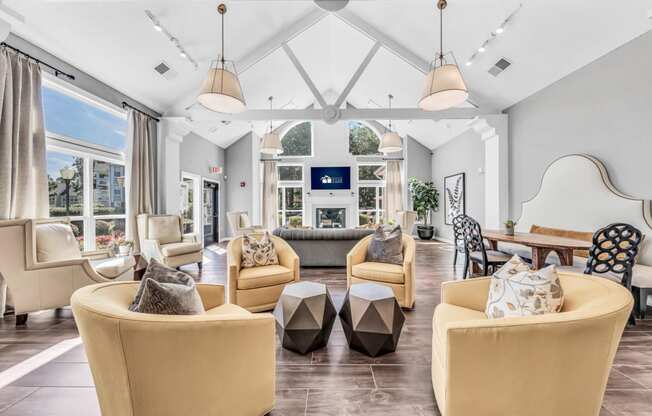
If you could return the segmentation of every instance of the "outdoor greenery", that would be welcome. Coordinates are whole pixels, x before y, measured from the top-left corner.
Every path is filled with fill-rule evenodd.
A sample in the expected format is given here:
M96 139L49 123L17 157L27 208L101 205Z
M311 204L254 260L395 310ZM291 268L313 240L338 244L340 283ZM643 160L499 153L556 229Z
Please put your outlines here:
M421 181L414 177L410 177L409 180L408 188L413 200L413 206L418 215L421 220L425 220L425 224L431 224L431 211L438 209L439 194L432 181Z
M282 144L283 152L280 156L308 156L312 155L312 128L310 122L303 122L291 128L282 138Z
M292 165L290 166L279 166L278 169L279 181L302 181L303 167L300 165Z
M349 152L353 155L381 155L378 149L380 142L378 136L368 127L358 122L349 122Z
M377 171L383 167L383 165L359 165L358 168L358 176L359 180L372 180L376 181L383 180L383 178L377 175Z

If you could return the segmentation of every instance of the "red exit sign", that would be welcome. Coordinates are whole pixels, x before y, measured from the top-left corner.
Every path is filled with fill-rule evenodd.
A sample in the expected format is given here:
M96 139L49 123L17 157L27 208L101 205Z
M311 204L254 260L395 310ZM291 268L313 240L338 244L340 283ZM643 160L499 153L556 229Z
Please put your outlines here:
M223 172L223 168L219 166L213 166L209 167L209 172L213 174L220 174Z

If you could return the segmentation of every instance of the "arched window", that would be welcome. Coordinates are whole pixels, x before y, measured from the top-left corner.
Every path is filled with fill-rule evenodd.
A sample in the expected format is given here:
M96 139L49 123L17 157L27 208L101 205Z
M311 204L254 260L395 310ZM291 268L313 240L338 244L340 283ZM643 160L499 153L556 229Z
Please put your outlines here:
M349 122L349 153L355 156L362 155L381 155L378 149L380 142L380 140L376 133L369 127L359 122L351 121L353 122Z
M282 157L293 156L312 156L312 127L310 122L303 122L294 126L287 131L281 139L283 152L280 156Z

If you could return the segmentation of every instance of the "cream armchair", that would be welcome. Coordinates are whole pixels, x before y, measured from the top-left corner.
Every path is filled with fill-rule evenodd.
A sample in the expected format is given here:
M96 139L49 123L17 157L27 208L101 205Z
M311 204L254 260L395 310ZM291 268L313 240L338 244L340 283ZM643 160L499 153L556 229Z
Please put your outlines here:
M228 221L232 231L232 235L235 237L245 235L245 234L260 233L264 231L263 227L259 225L252 225L247 212L243 211L235 211L229 212L227 214Z
M442 303L436 307L433 319L432 361L432 382L439 409L443 416L464 416L473 414L546 416L553 415L598 416L614 356L633 304L632 296L625 288L604 278L561 272L560 279L565 298L562 312L519 318L488 319L484 312L491 278L478 278L442 283Z
M275 265L246 268L241 268L242 246L242 237L238 237L230 241L227 248L229 302L240 306L252 312L266 311L274 308L286 284L299 281L300 275L299 257L284 239L274 236L270 236L278 256L279 265ZM261 238L263 234L253 234L253 238Z
M414 239L409 235L404 233L402 236L402 246L404 261L402 265L391 264L365 261L367 250L369 243L373 237L373 235L368 236L359 241L351 250L347 256L347 288L356 283L366 283L373 282L385 285L392 289L402 308L413 308L415 301L415 255L416 245Z
M412 235L413 231L417 218L417 213L414 211L398 211L396 214L397 224L400 225L403 232Z
M141 253L148 262L153 258L170 267L176 268L186 264L197 263L200 271L202 267L203 251L203 245L197 238L196 234L183 234L182 227L182 217L178 215L162 215L140 214L137 218L140 247Z
M88 358L103 416L231 415L236 416L262 415L272 410L275 402L275 322L272 314L252 314L235 305L224 304L224 286L198 283L197 287L207 313L200 315L157 315L132 312L127 310L138 288L138 283L116 283L86 287L75 292L71 301L75 318Z
M91 284L121 280L133 280L135 261L132 256L112 258L109 250L101 250L90 252L81 252L68 218L59 219L28 219L0 221L0 313L4 313L7 303L13 306L17 318L16 323L20 325L25 323L30 312L66 306L70 304L70 297L75 289Z

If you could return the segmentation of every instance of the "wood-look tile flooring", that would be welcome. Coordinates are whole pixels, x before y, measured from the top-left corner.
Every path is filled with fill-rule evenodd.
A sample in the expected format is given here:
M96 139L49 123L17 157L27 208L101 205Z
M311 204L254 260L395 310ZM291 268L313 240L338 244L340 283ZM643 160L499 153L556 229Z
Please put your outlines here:
M431 320L434 308L440 298L440 282L454 278L451 246L441 243L422 243L417 244L417 301L415 310L405 312L407 318L396 353L370 358L347 348L342 328L337 320L327 348L303 356L278 348L277 383L277 407L270 415L439 415L430 382ZM92 416L100 414L87 361L82 347L78 347L0 390L0 416ZM652 415L652 320L646 320L625 331L608 386L601 416L635 416ZM11 316L0 323L0 371L13 365L62 340L78 336L70 311L66 309L58 312L50 311L31 315L26 328L15 329ZM327 283L339 310L345 291L345 268L304 268L301 279ZM225 257L217 245L207 250L203 274L192 267L185 269L201 281L225 283ZM480 407L477 414L482 415Z

